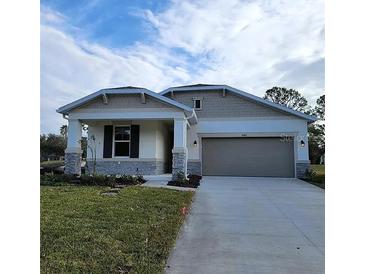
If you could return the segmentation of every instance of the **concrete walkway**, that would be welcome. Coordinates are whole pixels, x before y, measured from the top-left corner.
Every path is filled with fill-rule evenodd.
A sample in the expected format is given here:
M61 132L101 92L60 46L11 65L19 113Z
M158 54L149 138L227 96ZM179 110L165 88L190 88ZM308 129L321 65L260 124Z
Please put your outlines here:
M271 273L275 274L324 273L324 190L297 179L218 177L204 177L201 185L195 196L191 212L183 226L175 247L169 258L166 269L166 273L210 273L248 273Z

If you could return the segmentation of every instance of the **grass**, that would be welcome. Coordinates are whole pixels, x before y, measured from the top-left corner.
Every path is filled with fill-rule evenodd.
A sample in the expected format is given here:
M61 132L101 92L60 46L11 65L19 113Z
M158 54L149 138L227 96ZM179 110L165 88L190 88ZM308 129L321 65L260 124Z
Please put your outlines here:
M40 163L41 168L42 167L49 168L54 168L59 167L64 165L64 161L60 160L54 160L52 161L44 161Z
M311 168L319 175L325 175L325 165L321 165L317 164L319 165L311 165Z
M41 191L41 273L161 273L177 235L184 218L180 211L183 206L189 207L193 196L193 192L182 192L164 189L155 189L137 186L124 188L115 196L99 195L109 188L103 187L87 187L73 186L51 187L42 186Z
M325 165L311 165L311 169L317 173L312 178L305 180L323 189L325 189Z

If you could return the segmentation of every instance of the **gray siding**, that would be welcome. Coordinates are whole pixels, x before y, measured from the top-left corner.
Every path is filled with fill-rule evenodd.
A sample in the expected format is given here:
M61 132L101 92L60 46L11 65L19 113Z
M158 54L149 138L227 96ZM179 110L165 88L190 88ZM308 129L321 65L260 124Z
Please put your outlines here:
M201 118L212 118L219 117L223 118L236 117L271 117L290 118L295 116L288 115L284 113L240 97L227 91L225 97L222 96L222 91L182 91L178 92L175 92L173 99L188 106L193 107L193 98L198 97L202 98L202 110L196 110L197 116ZM171 98L170 94L166 95Z
M72 111L81 112L85 110L96 109L102 110L109 109L137 108L170 108L172 111L177 109L170 105L160 102L153 98L146 95L146 104L142 103L140 95L130 94L126 94L122 95L108 95L108 104L103 103L102 97L98 97L84 105Z

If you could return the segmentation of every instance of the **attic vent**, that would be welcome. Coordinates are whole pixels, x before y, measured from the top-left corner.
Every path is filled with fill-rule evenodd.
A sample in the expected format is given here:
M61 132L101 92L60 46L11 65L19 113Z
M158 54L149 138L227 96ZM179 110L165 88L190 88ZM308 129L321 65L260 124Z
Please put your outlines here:
M201 110L202 108L202 98L193 98L193 106L195 110Z

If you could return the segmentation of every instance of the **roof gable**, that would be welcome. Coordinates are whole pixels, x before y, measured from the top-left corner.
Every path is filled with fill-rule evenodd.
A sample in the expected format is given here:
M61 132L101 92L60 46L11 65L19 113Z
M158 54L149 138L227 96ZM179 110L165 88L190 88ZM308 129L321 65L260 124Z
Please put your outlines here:
M196 85L186 86L175 87L169 88L159 93L162 95L165 95L171 92L192 91L209 91L224 90L232 92L234 94L257 103L271 108L286 113L299 117L308 121L309 122L314 122L318 119L316 117L309 115L303 113L281 105L272 102L251 94L235 88L231 87L227 85L207 85L200 84Z
M144 94L150 96L156 100L168 105L176 107L184 111L191 112L195 112L192 108L177 102L166 97L151 91L147 89L142 88L130 87L124 87L120 88L115 88L103 89L70 103L57 109L57 112L64 114L67 114L74 109L84 105L91 102L95 99L99 97L104 95L127 94Z

